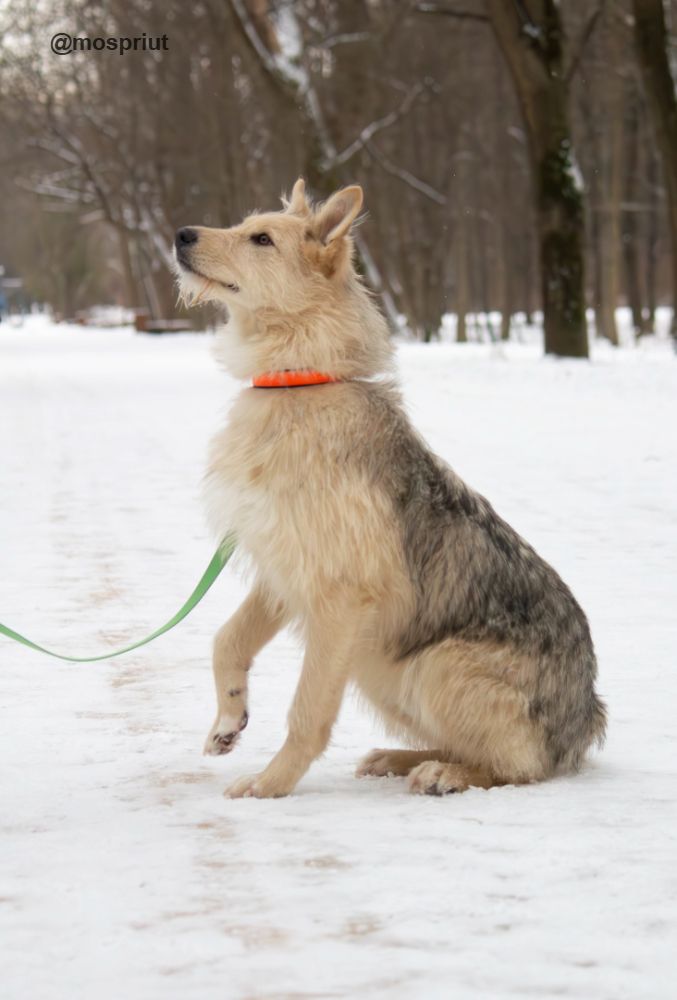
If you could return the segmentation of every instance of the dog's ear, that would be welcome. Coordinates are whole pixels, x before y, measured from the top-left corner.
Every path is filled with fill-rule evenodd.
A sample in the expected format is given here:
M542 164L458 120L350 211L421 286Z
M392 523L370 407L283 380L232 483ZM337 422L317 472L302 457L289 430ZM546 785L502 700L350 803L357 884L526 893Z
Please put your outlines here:
M305 189L305 180L300 176L295 183L289 201L285 198L282 199L285 210L288 214L302 215L306 215L310 212L310 207L306 198Z
M340 190L331 196L320 208L313 219L313 227L314 235L326 246L346 235L361 209L363 202L363 192L360 186L354 185Z

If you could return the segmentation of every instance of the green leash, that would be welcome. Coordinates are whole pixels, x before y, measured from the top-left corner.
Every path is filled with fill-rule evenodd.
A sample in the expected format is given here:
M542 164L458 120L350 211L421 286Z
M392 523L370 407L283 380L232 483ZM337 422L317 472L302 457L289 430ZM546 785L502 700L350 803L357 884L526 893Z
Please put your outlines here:
M113 652L90 657L78 657L63 655L44 648L0 623L0 635L4 635L32 649L65 661L86 663L104 660L116 657L145 645L171 629L187 616L205 595L217 578L232 555L236 545L234 537L230 534L220 545L191 595L177 613L165 624L140 641Z

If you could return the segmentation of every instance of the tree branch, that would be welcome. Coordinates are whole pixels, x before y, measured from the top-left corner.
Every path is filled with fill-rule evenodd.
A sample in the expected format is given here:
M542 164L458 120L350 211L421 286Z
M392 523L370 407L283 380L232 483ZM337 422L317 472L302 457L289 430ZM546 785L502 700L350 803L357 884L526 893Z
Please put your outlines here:
M569 84L577 71L584 53L605 6L606 0L600 0L598 7L592 14L582 29L573 55L568 69L565 74L565 83Z
M439 205L447 205L447 197L408 171L394 164L369 141L366 141L365 147L370 156L379 164L384 171L397 178L415 190Z
M545 52L545 48L542 27L533 20L530 15L522 0L513 0L513 4L519 20L521 24L521 31L527 37L539 48L542 54Z
M264 44L249 14L244 0L231 0L232 7L239 21L247 40L268 73L276 78L280 82L288 83L286 79L282 80L277 63L273 55Z
M415 5L414 11L420 13L441 15L463 20L471 20L488 23L489 16L469 11L452 9L433 2L423 2Z
M315 47L322 49L329 49L344 44L348 44L369 41L372 37L372 33L367 31L349 32L329 36L320 41L313 43Z
M415 101L426 88L425 83L419 83L408 93L400 106L383 117L372 122L362 130L356 139L340 153L335 154L331 162L330 166L341 166L354 156L360 150L379 132L392 125L406 115L413 105Z
M272 54L262 40L252 20L244 0L231 0L231 5L246 39L259 59L262 66L287 96L295 101L302 100L305 106L306 115L315 130L325 160L331 161L336 154L336 150L326 124L318 98L307 71L301 67L294 66L286 60Z

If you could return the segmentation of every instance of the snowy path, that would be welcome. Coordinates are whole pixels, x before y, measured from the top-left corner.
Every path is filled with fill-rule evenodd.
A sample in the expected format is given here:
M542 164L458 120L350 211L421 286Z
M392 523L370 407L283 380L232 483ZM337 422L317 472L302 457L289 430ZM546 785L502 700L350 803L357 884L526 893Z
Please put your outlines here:
M235 607L244 586L229 569L188 621L150 646L109 664L63 665L0 639L0 994L4 999L225 1000L565 997L614 999L674 997L677 877L677 614L677 462L677 361L665 346L650 344L638 350L599 351L593 364L541 361L530 347L512 347L502 359L488 347L406 346L399 351L407 399L416 423L439 451L560 570L590 614L611 721L607 748L581 775L534 787L479 790L441 800L408 797L400 779L357 781L350 776L358 756L384 741L370 718L346 704L329 751L286 801L225 801L220 792L232 778L261 768L280 744L300 657L286 633L260 656L252 682L250 727L235 754L218 760L201 757L202 743L213 717L210 636ZM141 338L128 332L56 329L36 319L20 330L0 325L0 620L59 650L85 654L146 634L179 608L213 553L197 498L206 445L235 386L211 363L208 337Z

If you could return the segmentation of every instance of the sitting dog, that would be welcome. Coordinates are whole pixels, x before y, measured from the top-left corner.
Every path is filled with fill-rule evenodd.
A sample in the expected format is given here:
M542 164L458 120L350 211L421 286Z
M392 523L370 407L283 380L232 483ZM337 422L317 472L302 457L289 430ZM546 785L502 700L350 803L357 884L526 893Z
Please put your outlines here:
M437 794L542 780L561 770L577 769L589 747L605 737L605 708L595 692L596 661L586 616L557 573L428 447L409 422L393 376L393 352L385 320L354 269L351 229L362 207L362 189L348 186L314 207L300 178L282 211L249 215L240 225L224 230L201 227L179 229L175 241L176 267L183 295L192 301L210 299L225 303L230 319L219 339L223 362L234 377L252 382L236 398L226 427L213 441L206 483L209 517L220 538L232 531L256 570L252 592L215 638L213 660L219 711L206 743L207 754L231 752L247 722L247 675L255 655L285 624L294 624L304 641L305 655L283 745L262 773L236 781L225 793L231 796L286 796L326 747L349 680L382 718L389 733L412 749L374 750L358 766L357 775L406 775L411 792Z

